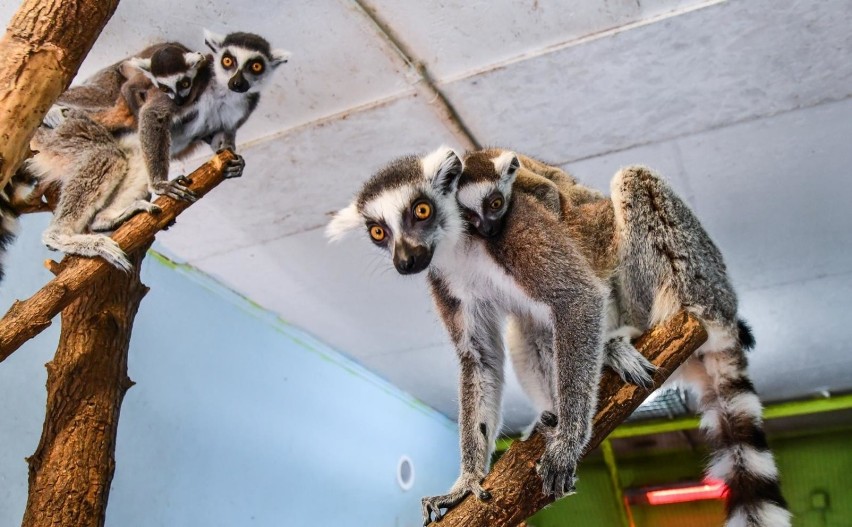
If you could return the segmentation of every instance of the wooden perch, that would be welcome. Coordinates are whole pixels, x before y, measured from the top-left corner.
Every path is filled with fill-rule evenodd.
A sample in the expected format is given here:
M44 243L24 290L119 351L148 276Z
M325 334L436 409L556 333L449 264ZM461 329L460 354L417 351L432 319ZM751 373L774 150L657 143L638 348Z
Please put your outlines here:
M541 434L534 434L529 440L515 442L497 462L483 483L483 487L492 493L490 501L481 501L470 495L459 505L450 511L436 525L440 527L515 527L554 500L542 493L542 483L534 467L544 451L545 441ZM664 324L645 333L635 344L637 349L659 368L654 380L655 389L707 339L707 333L696 317L682 311ZM623 382L614 372L606 371L601 381L598 413L594 417L594 432L586 453L593 449L638 407L650 392ZM582 463L579 468L579 475L582 480ZM578 492L583 492L581 483Z
M48 109L71 82L83 60L118 5L118 0L24 0L10 22L6 32L0 42L0 190L4 187L29 153L29 141Z
M49 326L56 315L113 267L101 258L89 258L66 256L59 265L49 261L48 266L57 276L27 300L15 302L0 322L0 363L23 344ZM112 236L126 253L130 254L152 242L156 233L171 224L182 211L189 207L192 203L161 196L155 203L163 210L158 216L145 213L136 215L119 228ZM234 158L234 153L223 151L188 176L191 181L189 187L200 199L223 180L222 171L226 162Z

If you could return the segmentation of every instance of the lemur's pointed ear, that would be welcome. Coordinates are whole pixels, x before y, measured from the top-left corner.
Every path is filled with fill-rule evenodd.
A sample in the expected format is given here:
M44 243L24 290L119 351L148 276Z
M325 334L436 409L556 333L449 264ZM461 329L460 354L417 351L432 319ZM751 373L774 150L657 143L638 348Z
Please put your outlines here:
M150 72L151 68L151 59L149 58L133 57L124 62L137 69L141 70L145 72Z
M461 159L454 150L446 146L442 146L434 152L426 156L421 160L424 176L431 181L434 189L442 193L446 194L454 192L457 188L458 182L463 170L463 163Z
M196 52L187 52L183 55L186 64L192 69L197 69L201 67L204 63L206 59L204 55L200 53Z
M221 48L225 40L225 36L214 33L206 29L203 29L204 35L205 44L215 53Z
M133 57L123 62L119 68L121 73L124 77L129 79L137 73L141 72L153 82L157 83L151 71L151 58L145 58Z
M513 183L517 175L520 165L519 159L515 153L510 151L506 151L496 158L493 159L496 171L500 176L500 182L509 184Z
M282 49L273 49L271 52L271 56L270 65L273 67L277 67L277 66L288 62L292 52Z
M341 240L350 231L363 226L365 222L358 210L357 203L353 201L346 207L335 213L332 219L326 227L325 231L325 235L330 241L335 242Z

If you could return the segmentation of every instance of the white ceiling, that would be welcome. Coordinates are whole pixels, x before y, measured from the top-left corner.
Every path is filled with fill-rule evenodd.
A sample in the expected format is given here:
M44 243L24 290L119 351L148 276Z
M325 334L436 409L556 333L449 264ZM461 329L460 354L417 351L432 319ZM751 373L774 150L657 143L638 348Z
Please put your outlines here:
M181 2L144 0L122 3L81 70L82 77L159 39L177 40L201 49L201 27L220 32L252 30L294 53L289 64L278 69L257 111L237 137L248 164L244 178L227 182L183 215L175 228L161 235L161 247L332 345L443 412L454 416L456 403L456 363L420 277L402 278L363 238L330 247L320 233L329 212L345 205L364 179L396 155L431 150L443 142L463 147L468 143L415 66L420 63L478 143L503 145L563 164L583 180L604 190L617 167L632 162L655 166L690 201L723 250L741 296L743 314L754 324L759 342L751 363L758 388L771 400L805 396L823 390L852 390L852 206L852 0L826 2L761 0L589 0L570 3L551 0L473 2L455 1L325 0L282 4L274 0ZM533 415L513 382L506 397L507 421L512 428L522 425ZM8 20L14 7L3 4L0 13ZM189 172L196 161L178 167Z

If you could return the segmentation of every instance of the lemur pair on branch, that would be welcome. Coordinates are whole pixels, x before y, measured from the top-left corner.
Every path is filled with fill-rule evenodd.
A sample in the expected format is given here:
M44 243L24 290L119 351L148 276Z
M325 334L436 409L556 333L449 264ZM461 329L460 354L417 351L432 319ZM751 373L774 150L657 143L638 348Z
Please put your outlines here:
M745 351L755 343L747 326L737 316L737 298L728 278L722 256L687 205L655 173L643 167L628 167L614 175L610 199L581 185L563 171L502 149L471 152L462 157L447 147L423 157L409 156L397 159L368 179L350 205L337 213L326 230L333 240L354 229L365 229L373 243L390 254L397 271L404 275L426 271L434 302L456 348L460 364L459 414L461 474L447 495L423 498L424 525L436 520L470 493L483 500L491 496L481 485L501 423L500 409L504 377L503 327L508 318L507 345L521 385L542 416L535 425L546 438L546 449L537 466L544 493L558 497L575 492L576 468L589 438L602 364L608 364L626 378L641 383L647 379L648 365L628 339L685 309L698 316L710 338L669 378L696 393L703 427L715 451L707 473L727 483L728 527L789 527L791 518L780 490L777 469L762 428L762 408L746 370Z
M67 90L48 112L32 141L33 157L0 195L0 257L13 236L18 206L40 203L45 190L56 184L60 191L52 222L43 235L43 241L49 248L83 256L100 256L119 268L128 270L131 264L119 246L106 235L139 211L158 213L158 208L149 201L151 193L189 201L196 199L182 177L168 181L170 159L185 157L203 142L215 150L235 149L235 134L256 108L264 82L276 67L286 62L290 53L272 48L265 39L255 34L239 32L221 36L205 30L205 43L213 52L205 56L175 42L153 45L134 56L102 69L81 85ZM240 177L245 164L239 155L225 170L226 177Z

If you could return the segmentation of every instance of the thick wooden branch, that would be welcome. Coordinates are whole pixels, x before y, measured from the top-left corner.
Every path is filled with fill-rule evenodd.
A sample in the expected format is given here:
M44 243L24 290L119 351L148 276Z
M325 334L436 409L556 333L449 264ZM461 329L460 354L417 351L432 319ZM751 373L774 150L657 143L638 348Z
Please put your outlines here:
M128 351L134 319L139 305L148 289L140 282L139 271L148 245L144 245L128 256L134 265L132 272L126 273L110 267L89 286L88 294L79 297L62 311L62 328L56 355L46 366L48 371L46 415L42 435L35 453L29 459L29 492L22 527L54 526L58 527L103 526L110 487L115 467L114 455L120 408L125 392L132 384L127 374Z
M483 487L491 492L492 497L487 503L469 495L459 506L448 512L437 525L441 527L516 527L533 514L552 502L553 498L542 493L542 483L535 470L536 463L544 451L544 438L539 434L534 434L529 440L514 443L498 461L483 483ZM681 312L664 324L647 332L635 343L637 348L659 368L654 380L656 388L707 339L706 330L693 315ZM624 382L611 371L606 371L601 382L599 408L594 420L594 431L587 452L593 449L638 407L650 392ZM578 473L582 479L582 463Z
M51 269L57 276L27 300L14 302L7 314L0 320L0 363L25 342L35 336L51 324L51 320L82 293L88 290L92 284L112 269L111 265L99 258L85 258L67 255L59 265L53 265ZM163 210L158 216L145 213L136 215L118 229L112 236L126 253L130 254L152 242L157 232L171 224L180 213L190 206L190 202L177 200L167 197L160 197L155 203ZM234 158L234 154L224 150L188 176L191 181L189 187L200 199L223 180L222 173L225 163Z
M25 0L10 22L6 32L0 42L0 188L3 188L29 153L29 142L34 132L51 105L70 83L83 60L118 5L118 0Z

